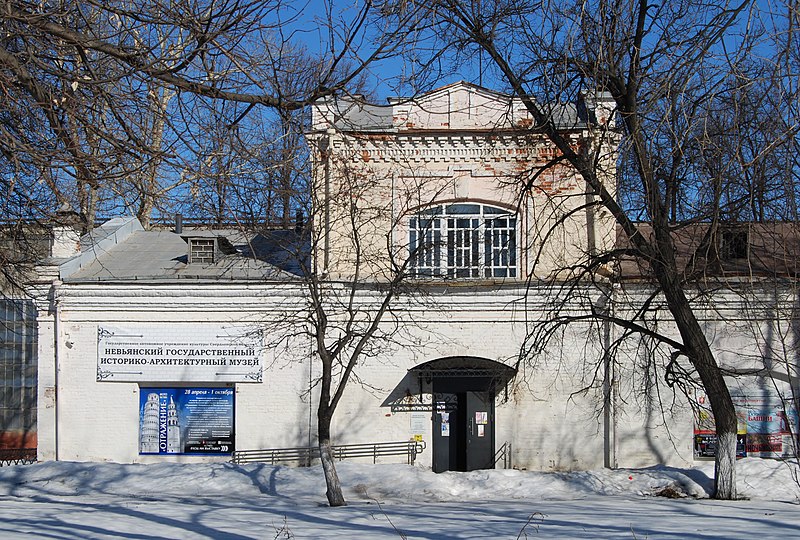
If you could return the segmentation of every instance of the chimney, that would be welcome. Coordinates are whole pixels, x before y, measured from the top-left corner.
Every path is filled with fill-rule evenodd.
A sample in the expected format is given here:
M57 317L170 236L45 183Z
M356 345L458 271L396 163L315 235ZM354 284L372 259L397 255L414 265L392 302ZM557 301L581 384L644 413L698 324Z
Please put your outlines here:
M616 103L613 97L609 92L599 90L595 91L585 90L579 93L578 102L579 115L588 123L603 126L609 126L613 127L615 118Z
M302 210L298 209L296 212L295 231L298 234L302 233L304 226L304 218Z
M177 234L182 234L183 230L183 221L182 214L178 213L175 216L175 227L174 232Z
M50 256L56 258L69 258L80 253L81 249L80 242L80 234L73 226L54 226L52 230L52 237L50 247Z

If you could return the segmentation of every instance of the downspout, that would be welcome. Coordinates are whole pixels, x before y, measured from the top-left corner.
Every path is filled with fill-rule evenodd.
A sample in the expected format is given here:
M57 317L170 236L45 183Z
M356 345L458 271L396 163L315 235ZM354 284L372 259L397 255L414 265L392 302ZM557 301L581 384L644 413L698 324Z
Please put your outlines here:
M311 448L313 443L313 403L314 405L313 392L314 388L313 379L314 349L314 343L313 338L309 337L309 346L308 357L309 361L308 372L308 402L309 406L308 411L308 421L307 444L308 448ZM310 456L306 466L310 466L311 464Z
M617 456L618 446L617 432L618 416L616 403L618 391L618 382L616 378L616 372L614 363L612 361L611 368L611 388L612 394L611 398L612 414L612 465L615 470L619 467ZM615 311L617 292L619 288L619 284L613 282L612 287L611 310L612 316L616 316Z
M59 383L60 357L60 288L63 283L59 278L53 281L52 289L53 293L53 331L54 385L54 417L55 421L54 432L54 447L55 461L60 461L59 444L59 428L60 424L59 405L60 398Z
M329 162L330 148L330 133L326 133L321 139L319 145L320 150L323 161L324 187L324 236L323 259L323 276L327 276L329 271L330 235L330 166Z
M391 196L390 209L391 222L390 238L389 257L393 259L395 252L395 247L399 245L397 236L398 236L397 228L399 224L400 220L399 212L396 208L395 201L395 174L392 172L391 179L391 191L390 198ZM406 236L408 236L408 231L406 231ZM396 217L396 211L398 214Z
M594 205L595 201L594 193L587 182L585 195L586 209L587 244L587 252L592 256L596 255L597 253L596 226Z
M603 386L604 398L603 413L604 435L604 467L614 469L618 468L617 457L617 435L616 378L613 356L611 352L612 332L612 323L606 319L603 323L603 355L604 369ZM617 284L611 283L609 290L609 296L603 310L608 316L613 317Z
M598 104L598 99L596 95L590 98L587 93L581 92L577 106L579 111L584 110L588 142L583 147L582 156L594 161L598 158L603 146L602 136L604 132L597 118ZM595 210L595 192L586 181L585 198L586 207L587 249L588 253L593 256L597 254L597 236ZM607 122L601 120L604 124Z

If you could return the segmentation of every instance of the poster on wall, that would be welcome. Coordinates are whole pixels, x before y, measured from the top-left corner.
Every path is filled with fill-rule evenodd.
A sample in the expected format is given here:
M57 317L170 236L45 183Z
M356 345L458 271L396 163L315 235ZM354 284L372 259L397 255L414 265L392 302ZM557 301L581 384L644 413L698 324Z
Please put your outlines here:
M184 388L149 388L141 387L140 392L140 407L139 454L229 454L235 449L234 436L234 388L204 388L200 387Z
M738 419L737 450L737 457L784 458L794 456L798 438L798 410L791 400L783 400L775 396L733 395L732 398ZM699 413L695 415L694 438L694 454L696 458L713 458L716 453L716 434L714 420L706 396L702 395L697 398Z
M197 324L193 325L132 325L126 326L102 325L97 328L97 381L145 382L262 382L263 337L260 331L251 327L232 325Z
M412 412L410 416L410 428L412 435L412 439L418 442L422 441L424 439L424 435L428 430L430 428L431 422L430 414L422 412Z

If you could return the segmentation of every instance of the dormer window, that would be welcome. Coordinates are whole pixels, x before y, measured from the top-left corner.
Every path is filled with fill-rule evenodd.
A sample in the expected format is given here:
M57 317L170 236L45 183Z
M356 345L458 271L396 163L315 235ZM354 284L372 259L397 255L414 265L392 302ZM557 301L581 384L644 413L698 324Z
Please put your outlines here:
M508 210L487 205L470 203L458 203L428 208L411 217L409 223L409 247L411 258L411 272L414 277L480 278L504 278L517 276L516 216Z
M723 230L721 236L720 255L723 260L744 259L748 258L748 232L744 229L731 229L729 230Z
M214 263L216 258L216 241L212 238L188 238L188 244L189 248L188 261L190 264L197 263L202 263L207 264Z
M194 231L189 235L181 235L181 237L187 244L188 249L187 262L190 264L213 264L219 262L223 256L238 254L236 247L231 244L227 237L216 232Z

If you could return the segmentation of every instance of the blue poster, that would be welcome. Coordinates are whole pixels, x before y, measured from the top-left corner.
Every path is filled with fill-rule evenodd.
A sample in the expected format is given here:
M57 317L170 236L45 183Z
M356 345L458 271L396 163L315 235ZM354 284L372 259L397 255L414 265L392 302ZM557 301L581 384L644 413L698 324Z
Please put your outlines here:
M182 388L149 388L141 387L140 392L140 417L139 450L140 454L228 454L234 451L234 388L204 388L200 387Z

